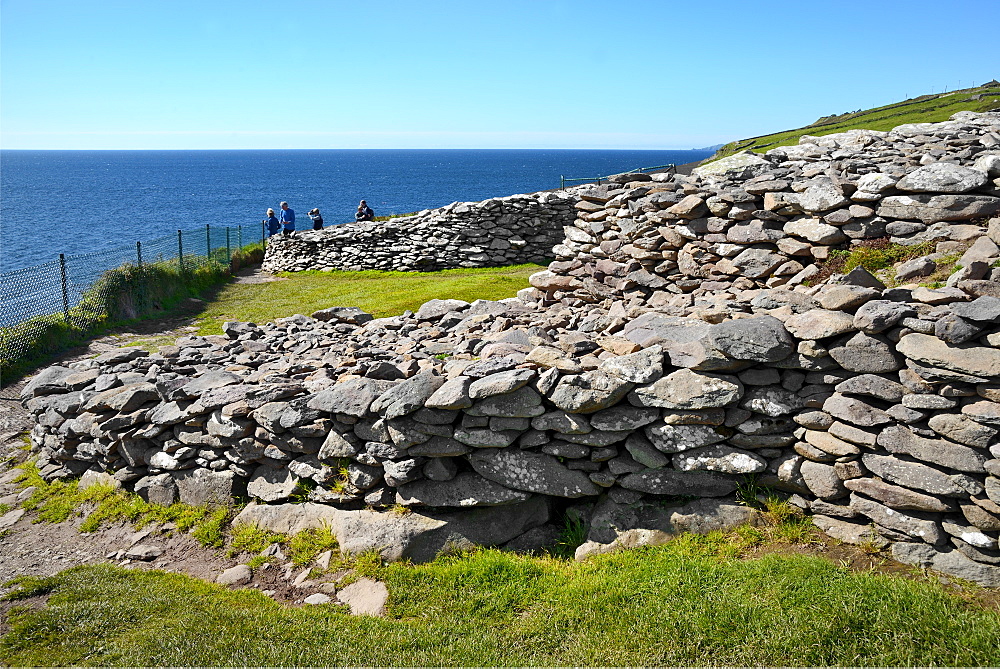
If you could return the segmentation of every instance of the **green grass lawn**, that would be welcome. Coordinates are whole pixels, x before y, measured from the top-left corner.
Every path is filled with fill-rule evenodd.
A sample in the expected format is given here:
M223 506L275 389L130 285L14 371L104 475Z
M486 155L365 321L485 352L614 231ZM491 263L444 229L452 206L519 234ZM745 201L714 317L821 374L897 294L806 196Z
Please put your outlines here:
M227 320L262 323L280 317L302 314L308 315L317 310L334 306L356 306L378 317L397 315L408 309L415 310L429 299L496 300L514 296L519 289L528 287L528 276L545 268L539 265L526 264L499 268L458 269L424 273L364 271L356 272L337 271L329 272L312 271L280 274L285 280L256 284L231 283L224 287L198 315L199 334L222 334L221 325Z
M1000 108L1000 89L979 87L949 94L923 96L902 102L868 110L821 119L814 124L793 130L789 130L727 144L718 151L715 158L720 158L744 150L750 150L761 153L775 147L797 144L802 135L820 136L858 128L886 131L903 124L922 122L938 122L946 120L957 111L985 111ZM971 97L983 93L987 94L980 100L972 100Z
M102 566L72 568L56 577L28 582L19 597L52 593L45 608L16 610L9 617L10 631L0 642L0 661L9 665L263 665L524 666L557 665L1000 665L1000 614L945 591L939 584L872 573L853 573L821 558L775 555L749 560L720 556L710 540L691 536L664 546L602 556L582 563L485 551L443 558L426 565L369 566L367 573L385 581L391 593L388 618L352 618L336 605L288 608L253 590L232 590L179 575Z

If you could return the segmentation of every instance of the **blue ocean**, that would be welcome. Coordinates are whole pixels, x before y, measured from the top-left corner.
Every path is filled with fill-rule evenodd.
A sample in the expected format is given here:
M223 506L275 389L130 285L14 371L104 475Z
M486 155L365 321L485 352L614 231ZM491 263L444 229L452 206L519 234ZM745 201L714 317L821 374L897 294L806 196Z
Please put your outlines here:
M650 166L688 163L709 157L711 151L629 150L254 150L230 151L23 151L0 150L0 271L5 272L55 259L59 253L73 254L114 248L184 230L203 228L205 224L258 226L268 206L277 209L279 201L288 201L299 217L299 229L310 226L306 211L319 207L328 225L351 221L359 199L366 199L377 215L398 214L443 206L455 201L477 201L494 197L558 188L561 177L598 177Z

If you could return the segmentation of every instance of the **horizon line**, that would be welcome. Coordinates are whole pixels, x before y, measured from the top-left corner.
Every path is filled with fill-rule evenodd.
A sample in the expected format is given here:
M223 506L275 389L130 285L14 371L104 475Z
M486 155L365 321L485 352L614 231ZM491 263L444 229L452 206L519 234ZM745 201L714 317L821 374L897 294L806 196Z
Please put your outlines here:
M466 151L470 150L489 151L515 150L520 151L647 151L706 151L715 149L707 147L674 148L594 147L339 147L335 148L331 147L316 148L288 147L277 148L273 147L185 148L54 148L50 147L42 148L10 148L0 147L0 151L161 151L165 152L174 151L425 151L430 150L453 151Z

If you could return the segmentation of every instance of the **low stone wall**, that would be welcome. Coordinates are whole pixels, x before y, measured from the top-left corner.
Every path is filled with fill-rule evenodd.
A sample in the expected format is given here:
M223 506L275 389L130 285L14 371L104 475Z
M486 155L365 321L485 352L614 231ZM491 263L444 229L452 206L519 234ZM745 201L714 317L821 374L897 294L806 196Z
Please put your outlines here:
M896 559L1000 587L1000 292L1000 220L979 215L996 206L1000 155L987 149L1000 137L997 115L959 115L959 120L881 135L827 138L776 151L800 164L769 156L790 179L785 192L766 173L728 164L696 177L614 186L606 203L570 228L559 259L514 298L498 301L432 300L412 314L380 319L342 306L266 324L226 323L225 336L185 337L154 355L128 348L40 373L21 395L38 422L31 435L46 478L77 474L119 482L156 502L197 502L245 494L263 501L247 517L265 523L274 504L299 497L344 511L333 514L342 545L359 545L351 533L377 515L363 507L424 509L415 524L438 527L440 513L492 510L459 534L470 542L527 545L547 528L551 511L570 506L588 522L588 541L579 555L664 540L680 529L709 529L753 518L733 497L740 487L754 482L784 493L828 533L847 542L888 545ZM887 227L899 242L931 240L935 251L878 277L862 269L825 277L815 262L837 248L797 234L798 230L844 231L850 221ZM760 188L789 207L812 209L818 193L836 202L822 218L754 208ZM961 254L962 268L941 287L913 284L946 255ZM853 207L882 208L889 198L912 200L914 220L888 220ZM958 201L962 222L938 221L923 205L946 209ZM575 238L583 221L601 243ZM694 497L696 502L664 511L663 504ZM910 143L932 158L911 161ZM444 529L424 553L453 535ZM791 261L800 266L794 273L776 270ZM914 196L887 194L922 187Z
M499 266L532 262L544 262L552 258L552 247L563 238L563 227L572 223L575 217L574 198L561 193L545 193L518 195L471 203L455 203L443 208L423 211L415 215L381 222L354 223L328 227L320 231L299 231L290 237L277 236L269 241L262 269L271 272L332 269L349 270L413 270L430 271L453 268Z

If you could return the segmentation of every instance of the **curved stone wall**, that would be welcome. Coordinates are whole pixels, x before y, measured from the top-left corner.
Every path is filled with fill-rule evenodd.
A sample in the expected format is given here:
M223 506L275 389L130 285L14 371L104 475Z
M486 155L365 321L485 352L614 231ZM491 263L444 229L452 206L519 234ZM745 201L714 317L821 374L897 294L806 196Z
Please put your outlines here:
M894 557L992 586L1000 585L1000 274L1000 218L987 218L998 198L1000 115L960 115L957 120L880 134L848 133L782 149L730 169L590 190L576 208L581 214L556 252L562 256L516 297L498 302L433 300L412 314L380 319L343 306L265 324L227 323L225 336L185 338L153 355L130 348L42 372L24 389L23 399L38 419L32 434L46 477L108 474L152 500L199 502L244 493L270 504L304 494L313 502L349 509L398 505L439 511L475 507L522 509L540 499L575 504L591 499L589 549L602 550L633 529L632 542L696 523L679 510L666 525L648 512L664 500L693 497L728 502L749 477L786 494L828 533L849 542L890 545ZM929 253L879 278L862 269L827 277L817 260L848 244L857 230L886 228L901 244L930 240ZM962 268L937 287L917 284L933 265L960 254ZM913 219L888 217L904 199ZM533 507L523 531L546 517ZM834 244L828 226L846 237ZM965 217L942 225L937 216Z
M564 226L571 224L575 218L574 199L563 194L543 192L529 195L518 195L471 203L454 203L448 206L382 222L353 223L328 227L320 231L299 231L290 237L277 236L269 240L262 269L271 272L332 269L349 270L413 270L430 271L453 268L498 266L547 261L552 258L552 247L562 239Z

